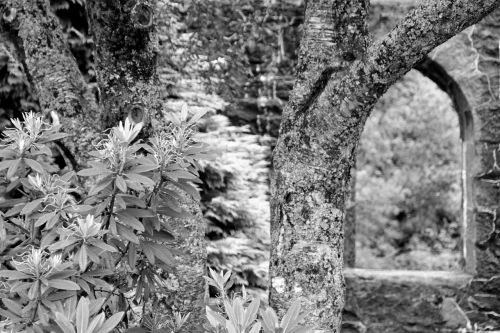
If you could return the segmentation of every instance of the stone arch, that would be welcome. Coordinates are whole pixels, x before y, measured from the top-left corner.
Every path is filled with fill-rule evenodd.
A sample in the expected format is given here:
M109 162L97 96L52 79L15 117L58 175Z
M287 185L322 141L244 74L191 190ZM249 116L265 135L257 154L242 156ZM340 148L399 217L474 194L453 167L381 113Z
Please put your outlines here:
M456 82L454 78L448 74L444 67L430 57L426 57L423 61L418 64L415 69L434 82L442 90L447 93L451 100L458 117L460 132L460 136L462 147L462 192L461 223L462 251L462 256L464 260L464 270L469 273L475 273L475 253L474 248L475 236L475 226L472 219L473 207L473 183L471 175L472 164L474 159L473 139L474 129L474 124L472 110L470 105L460 85Z
M498 307L500 302L500 92L500 8L477 24L465 30L434 50L416 67L451 96L460 120L463 149L464 174L463 223L462 235L464 243L465 273L441 272L381 271L354 269L346 269L346 303L343 332L428 332L451 331L466 327L470 329L475 326L480 331L500 330L500 313ZM372 33L375 39L391 29L409 7L398 5L398 1L380 1L372 9Z

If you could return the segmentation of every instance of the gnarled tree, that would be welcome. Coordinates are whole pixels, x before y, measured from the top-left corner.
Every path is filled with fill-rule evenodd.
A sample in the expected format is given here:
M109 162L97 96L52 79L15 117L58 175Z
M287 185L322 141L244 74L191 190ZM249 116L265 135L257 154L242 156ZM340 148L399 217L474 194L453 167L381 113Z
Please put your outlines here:
M294 298L300 298L303 304L311 313L306 321L323 332L339 332L343 301L343 223L349 186L350 170L354 163L356 149L364 123L378 98L398 79L421 61L431 50L467 27L477 22L499 5L498 0L425 0L413 10L388 34L376 43L368 44L366 22L369 0L307 0L305 18L297 71L297 79L288 104L284 111L278 141L273 157L274 174L272 179L271 228L272 246L270 270L271 284L270 303L282 313Z

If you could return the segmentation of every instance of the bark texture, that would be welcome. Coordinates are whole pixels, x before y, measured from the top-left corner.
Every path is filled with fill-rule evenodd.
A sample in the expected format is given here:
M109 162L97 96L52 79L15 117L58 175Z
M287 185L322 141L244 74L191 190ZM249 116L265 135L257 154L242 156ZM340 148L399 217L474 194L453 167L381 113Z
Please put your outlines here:
M344 267L355 267L356 251L356 204L355 200L356 196L356 160L354 164L351 168L350 176L351 176L348 196L346 204L346 210L344 224Z
M113 126L128 117L135 122L144 122L147 129L145 136L157 131L161 131L167 124L161 100L157 70L157 61L158 43L154 25L156 5L156 0L113 0L107 1L91 0L87 2L90 20L96 44L96 52L97 74L100 91L101 119L103 126L107 128ZM177 257L178 261L175 271L166 272L171 290L165 297L165 304L172 310L191 314L184 328L190 332L199 332L205 320L205 283L203 277L205 275L206 251L204 239L204 224L201 218L199 206L190 198L184 195L185 200L181 204L195 216L188 219L160 218L176 238L175 247L183 253Z
M418 6L393 30L380 41L366 48L366 1L334 1L310 0L307 4L303 36L300 49L297 81L282 119L280 134L273 158L275 172L272 183L271 230L272 241L270 302L282 313L294 298L300 298L304 306L312 312L306 322L323 332L338 332L343 301L344 283L342 273L343 225L345 218L345 205L349 189L350 169L354 162L355 152L364 123L375 103L390 85L423 59L428 52L469 25L474 24L498 6L498 0L475 1L459 0L428 1Z
M288 104L284 111L278 140L273 157L275 174L272 181L271 226L272 245L270 271L271 285L270 302L282 315L294 299L299 298L304 306L310 313L307 323L330 332L338 332L343 304L344 281L342 276L343 256L343 226L345 201L349 183L349 171L353 161L345 158L355 148L356 142L341 135L348 123L332 119L328 103L322 105L316 100L328 82L337 82L356 59L363 59L366 46L366 25L367 1L325 1L309 1L306 8L304 31L299 55L298 76Z
M34 88L45 116L48 117L52 111L58 116L63 126L63 131L73 136L64 141L78 164L83 163L90 148L91 141L95 136L96 132L94 122L97 109L94 96L88 87L66 42L64 35L57 19L50 11L50 3L46 0L8 0L0 2L0 29L16 46L17 56L21 61L30 82Z

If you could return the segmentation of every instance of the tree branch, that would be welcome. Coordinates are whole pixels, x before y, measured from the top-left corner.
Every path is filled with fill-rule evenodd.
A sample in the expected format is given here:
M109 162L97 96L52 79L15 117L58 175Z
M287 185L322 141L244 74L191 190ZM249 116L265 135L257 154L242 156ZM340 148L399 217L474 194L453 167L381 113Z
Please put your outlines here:
M417 64L433 49L466 28L478 22L489 13L499 6L499 0L434 0L426 1L412 11L388 34L380 41L370 46L368 50L368 58L366 64L358 63L351 72L354 76L358 76L359 66L364 67L363 75L368 77L371 82L371 91L377 97L384 93L388 87Z

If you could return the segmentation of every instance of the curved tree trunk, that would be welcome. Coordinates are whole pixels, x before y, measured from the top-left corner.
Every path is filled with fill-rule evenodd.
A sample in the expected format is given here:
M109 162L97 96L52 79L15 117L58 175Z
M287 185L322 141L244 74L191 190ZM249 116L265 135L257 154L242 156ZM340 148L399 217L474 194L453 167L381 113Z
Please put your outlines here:
M293 299L298 298L310 313L305 322L322 332L339 332L343 299L344 282L342 274L343 258L343 227L346 201L349 191L350 170L355 160L355 153L363 126L377 99L399 78L426 56L432 49L468 26L475 23L499 5L498 0L475 1L471 0L451 0L427 1L419 5L392 31L378 43L366 47L366 22L367 0L308 0L299 57L298 77L288 104L284 111L279 137L273 157L274 175L272 180L271 227L272 245L270 271L271 280L270 301L282 315Z
M307 2L303 35L299 54L298 77L291 95L291 99L284 111L278 141L273 156L274 175L272 183L271 223L272 250L271 255L271 283L270 302L282 315L294 298L300 298L303 306L310 312L307 322L322 329L337 332L340 322L343 305L344 280L342 275L343 257L343 223L346 194L348 190L350 166L354 163L352 158L357 142L355 138L350 136L352 132L350 119L341 115L334 117L328 102L320 104L317 98L328 82L338 81L356 59L363 59L366 48L366 26L367 2L362 0L349 1L341 0L336 1L321 0Z
M158 43L154 25L157 0L87 0L89 15L96 44L96 56L98 80L100 91L101 119L105 127L109 128L128 117L135 122L144 122L146 130L145 136L164 129L167 124L162 104L157 73L157 61ZM171 311L178 311L183 314L192 313L183 329L190 332L201 332L205 317L205 283L204 279L206 262L205 227L198 204L186 195L182 195L184 199L182 205L193 214L193 218L182 219L163 217L162 221L176 238L175 247L183 253L178 256L176 271L165 272L166 279L171 289L157 305L165 304L165 317ZM159 311L157 306L151 311Z

